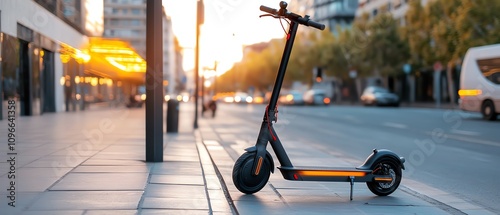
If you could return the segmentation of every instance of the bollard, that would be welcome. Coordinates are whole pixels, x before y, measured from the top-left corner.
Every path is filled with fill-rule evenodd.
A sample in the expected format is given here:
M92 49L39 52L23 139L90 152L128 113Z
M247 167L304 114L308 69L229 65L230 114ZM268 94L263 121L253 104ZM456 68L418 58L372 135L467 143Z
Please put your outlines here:
M166 132L169 133L173 132L177 133L178 132L179 118L179 101L178 101L175 99L170 99L167 103L166 125Z

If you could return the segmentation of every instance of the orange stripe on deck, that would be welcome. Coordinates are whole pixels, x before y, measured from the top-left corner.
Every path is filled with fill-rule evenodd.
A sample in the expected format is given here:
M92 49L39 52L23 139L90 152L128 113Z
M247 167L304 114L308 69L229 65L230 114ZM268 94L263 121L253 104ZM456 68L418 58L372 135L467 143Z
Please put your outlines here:
M304 170L302 171L298 171L299 175L304 176L326 176L324 177L333 176L343 176L347 177L350 176L361 177L366 176L366 172L350 171L332 171L324 170L326 171L316 170Z

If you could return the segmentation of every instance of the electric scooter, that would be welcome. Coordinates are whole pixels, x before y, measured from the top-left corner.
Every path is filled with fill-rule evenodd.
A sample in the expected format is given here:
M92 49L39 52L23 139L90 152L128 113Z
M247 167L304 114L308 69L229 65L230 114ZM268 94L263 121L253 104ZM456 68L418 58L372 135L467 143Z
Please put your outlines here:
M274 162L272 157L266 148L269 141L274 152L282 167L278 167L284 179L296 181L317 181L350 182L350 201L352 198L353 186L354 182L365 182L371 192L379 196L385 196L394 192L400 184L405 159L386 149L374 149L362 165L354 168L322 167L297 167L292 164L278 136L273 127L273 122L277 122L277 103L288 62L298 27L300 25L310 26L324 31L325 26L309 19L307 15L303 17L297 14L287 11L287 2L281 1L279 10L260 5L260 10L267 13L260 17L267 16L282 19L287 19L290 23L283 54L269 103L266 109L255 146L245 149L246 152L237 159L233 168L232 177L234 183L237 189L243 193L250 194L260 191L267 183L271 173L274 173Z

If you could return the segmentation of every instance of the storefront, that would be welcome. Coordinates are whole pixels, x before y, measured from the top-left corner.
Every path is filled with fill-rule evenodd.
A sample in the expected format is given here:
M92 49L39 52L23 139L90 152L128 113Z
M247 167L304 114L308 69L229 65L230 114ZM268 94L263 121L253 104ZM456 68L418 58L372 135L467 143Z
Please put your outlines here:
M89 37L73 23L68 23L45 8L31 0L20 0L16 1L0 1L0 120L6 117L8 101L16 102L16 114L20 116L29 116L52 112L85 110L90 105L98 103L117 105L126 101L127 95L135 86L144 84L146 64L128 44L120 41Z

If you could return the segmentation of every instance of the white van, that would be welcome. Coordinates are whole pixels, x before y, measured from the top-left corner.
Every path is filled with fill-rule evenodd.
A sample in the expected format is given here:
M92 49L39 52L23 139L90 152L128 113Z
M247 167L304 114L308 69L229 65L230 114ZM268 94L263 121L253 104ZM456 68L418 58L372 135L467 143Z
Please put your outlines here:
M460 89L458 93L460 97L459 104L461 109L466 111L481 112L484 119L491 120L496 120L497 116L500 112L500 44L490 45L470 48L465 55L462 67L460 82Z

